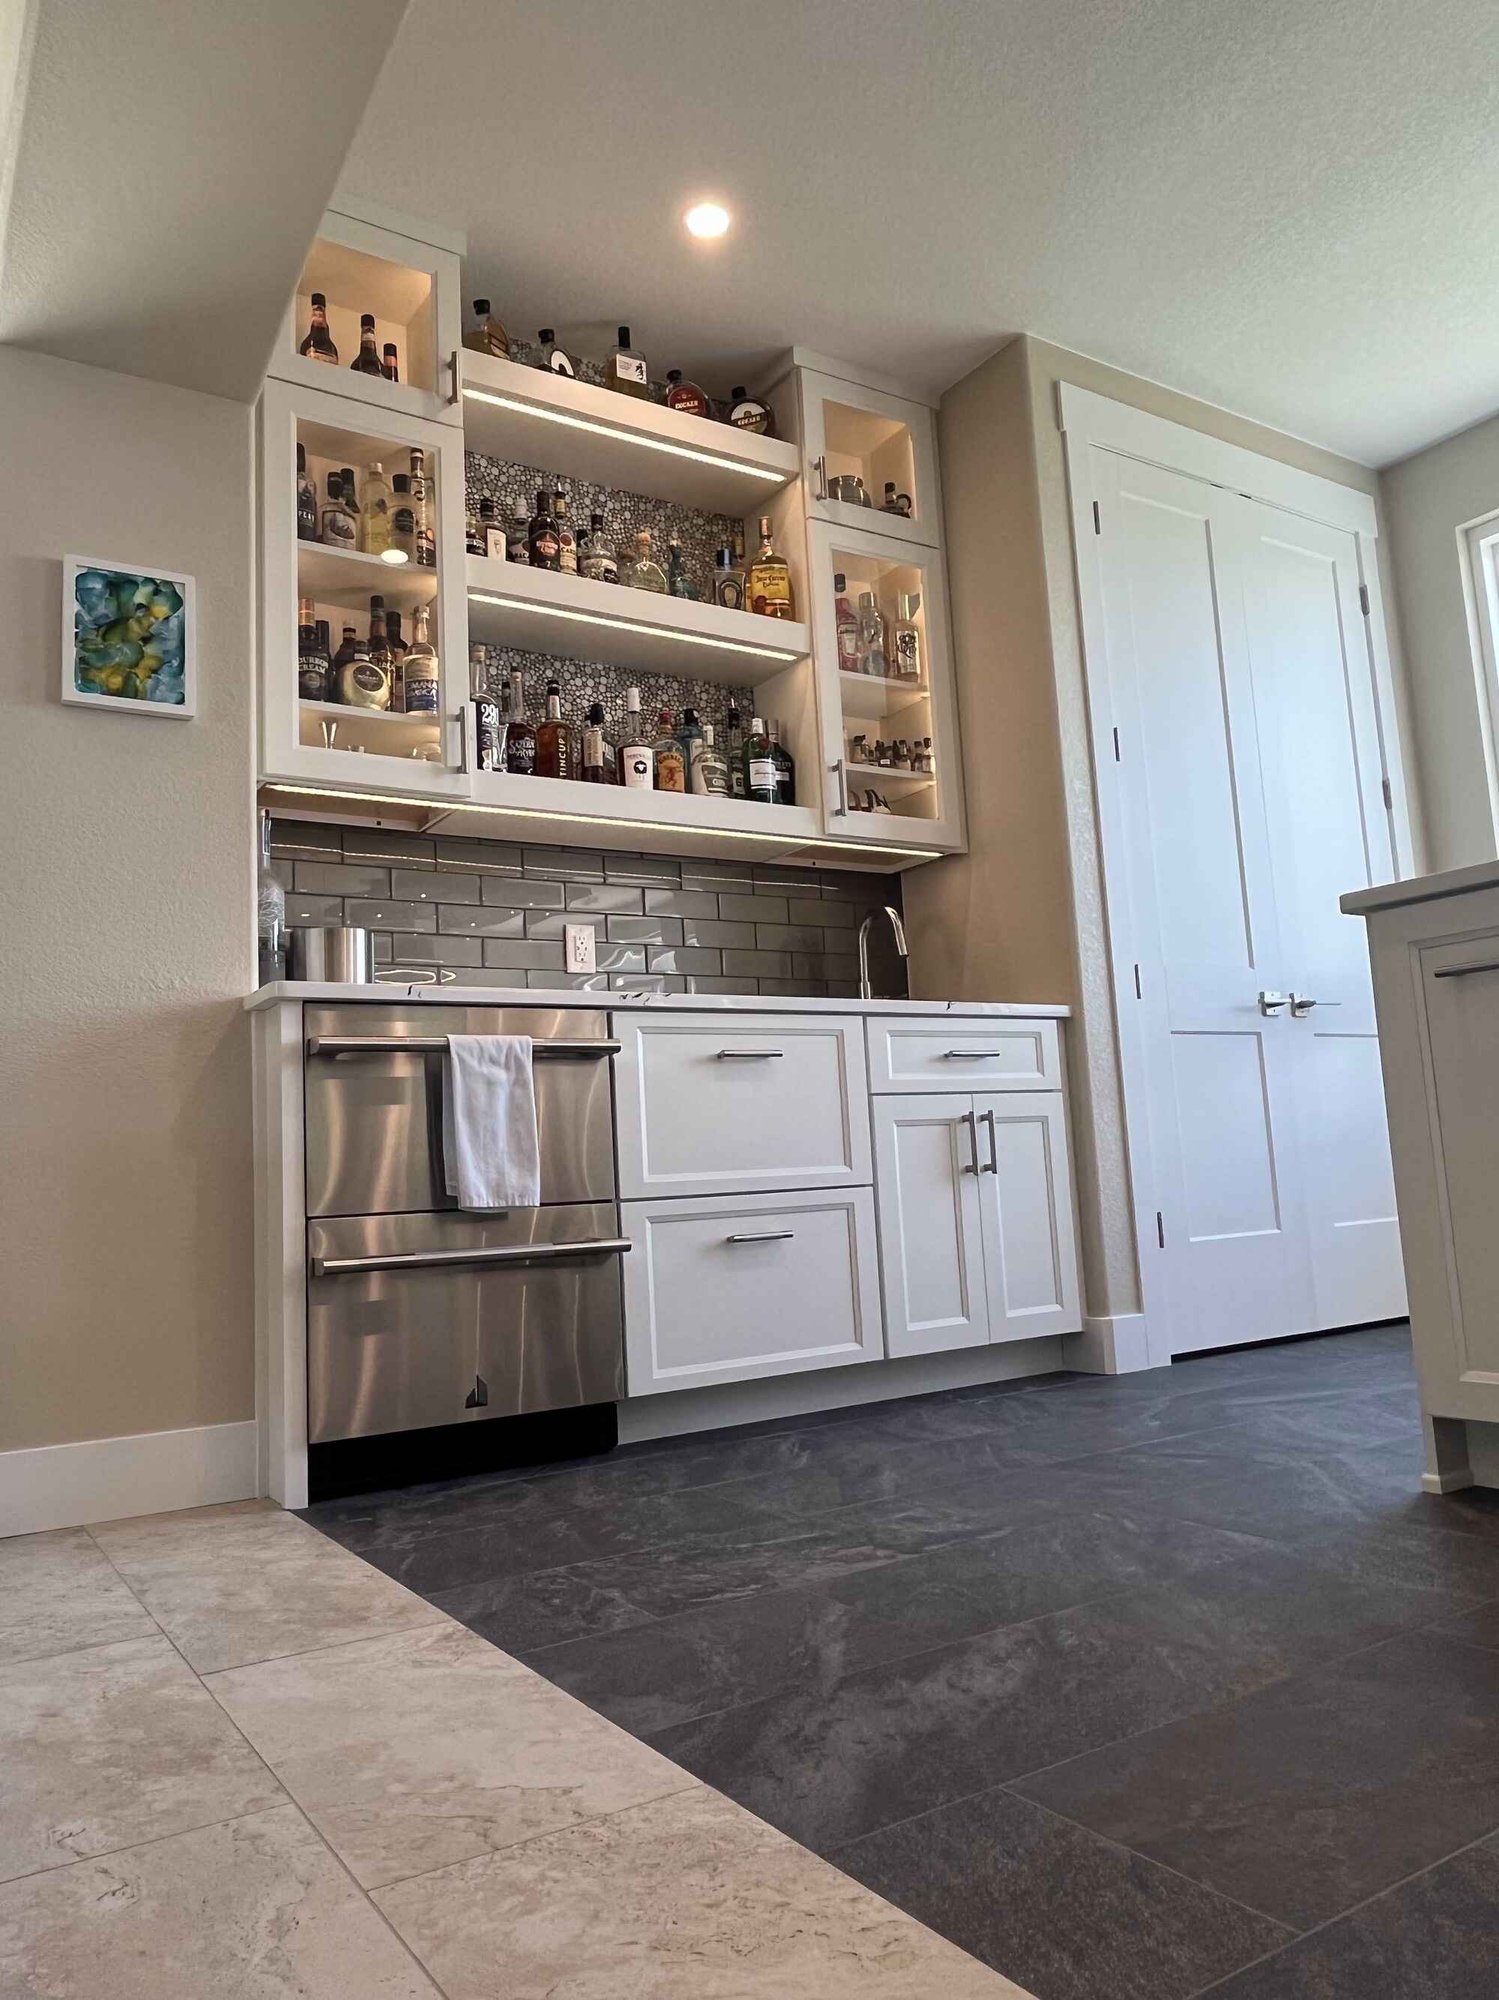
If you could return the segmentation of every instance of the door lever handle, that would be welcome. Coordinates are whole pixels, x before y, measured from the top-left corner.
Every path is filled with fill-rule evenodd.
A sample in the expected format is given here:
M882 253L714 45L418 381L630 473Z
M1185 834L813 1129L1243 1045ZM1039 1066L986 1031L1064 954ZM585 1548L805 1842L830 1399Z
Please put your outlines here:
M1272 1017L1281 1009L1290 1004L1286 995L1274 990L1261 990L1257 996L1257 1007L1262 1016Z

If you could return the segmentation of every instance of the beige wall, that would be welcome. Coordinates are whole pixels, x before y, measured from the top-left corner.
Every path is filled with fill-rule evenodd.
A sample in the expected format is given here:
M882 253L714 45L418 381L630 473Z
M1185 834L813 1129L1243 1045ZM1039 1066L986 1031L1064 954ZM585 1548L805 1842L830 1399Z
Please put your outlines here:
M0 892L0 1101L5 1107L0 1167L4 1268L0 1362L0 1449L240 1420L252 1417L251 1185L248 1040L238 1002L253 981L250 410L238 404L9 349L0 352L0 596L6 636L0 651L0 788L6 837ZM59 701L60 559L66 552L174 568L198 579L200 715L190 723L66 709Z
M1439 870L1493 858L1496 836L1485 758L1487 725L1470 643L1458 530L1499 510L1499 418L1492 419L1384 471L1382 482L1426 821L1428 866Z

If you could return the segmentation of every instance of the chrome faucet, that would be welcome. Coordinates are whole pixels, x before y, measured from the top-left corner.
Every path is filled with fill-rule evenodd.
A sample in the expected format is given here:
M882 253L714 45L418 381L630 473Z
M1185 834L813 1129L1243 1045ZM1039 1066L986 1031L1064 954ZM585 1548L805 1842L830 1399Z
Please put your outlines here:
M873 998L868 961L868 941L870 929L881 911L890 921L897 951L902 959L909 959L908 945L901 914L893 906L885 905L869 911L862 920L858 932L859 980L860 997L867 1000Z

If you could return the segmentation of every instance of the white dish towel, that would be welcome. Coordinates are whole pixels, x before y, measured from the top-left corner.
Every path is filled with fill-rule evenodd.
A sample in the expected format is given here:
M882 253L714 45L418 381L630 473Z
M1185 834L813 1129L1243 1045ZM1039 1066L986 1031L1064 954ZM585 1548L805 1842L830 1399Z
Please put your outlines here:
M450 1035L443 1102L443 1146L446 1189L462 1208L477 1210L536 1207L540 1198L539 1147L533 1066L533 1042L529 1036Z

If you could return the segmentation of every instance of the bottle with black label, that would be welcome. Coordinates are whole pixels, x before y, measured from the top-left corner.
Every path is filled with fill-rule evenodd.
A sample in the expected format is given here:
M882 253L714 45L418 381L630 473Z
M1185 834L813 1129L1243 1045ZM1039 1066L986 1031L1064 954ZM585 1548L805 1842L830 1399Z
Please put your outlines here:
M759 399L750 397L744 386L736 386L732 391L725 421L733 427L749 432L768 435L773 433L773 414L769 406Z
M523 564L529 564L529 518L524 511L518 510L511 516L505 539L505 554L508 561Z
M327 545L352 551L357 548L359 529L358 515L346 500L342 475L337 472L329 472L326 483L326 499L321 513L320 538Z
M503 768L503 740L499 705L489 689L485 646L477 641L470 648L470 689L475 721L476 747L476 768L482 771L497 771Z
M390 693L385 706L396 713L402 709L401 690L394 673L394 661L388 643L384 602L383 596L375 595L370 598L370 617L368 647L371 663L385 677Z
M431 483L426 468L425 452L414 447L410 452L409 485L414 524L417 566L431 568L436 567L436 542Z
M323 702L327 699L329 665L326 650L319 650L315 605L312 599L301 599L298 608L299 632L298 691L301 699Z
M328 326L325 294L313 293L310 300L310 328L299 347L299 354L316 361L336 365L339 357Z
M482 551L486 556L504 558L506 552L504 531L497 521L495 503L492 497L485 495L478 502L478 527Z
M726 724L725 759L727 767L729 795L742 800L747 794L746 778L743 755L744 735L741 716L737 708L730 708L727 713Z
M383 378L384 372L376 340L376 324L374 314L361 314L361 340L359 350L350 365L351 371Z
M745 574L743 568L736 563L733 550L729 544L725 544L718 550L715 560L714 593L715 601L726 608L739 609L744 608Z
M755 716L751 722L750 732L743 745L742 757L745 780L745 797L754 802L772 804L777 803L777 773L771 742L762 718Z
M390 706L390 686L388 670L375 664L371 659L367 642L354 638L352 659L340 671L339 692L341 701L350 707L383 711Z
M606 387L639 398L649 399L650 391L646 358L631 346L630 329L621 325L618 329L618 343L611 352L606 365Z
M579 573L593 580L615 584L619 582L618 562L613 544L605 527L605 516L596 510L591 514L588 535L579 552Z
M629 687L626 694L626 721L618 751L620 782L627 788L654 789L654 749L641 723L640 692L639 687Z
M613 782L613 774L610 768L612 749L607 737L605 711L601 703L595 702L589 708L585 725L581 734L581 778L584 782L602 784Z
M542 328L538 334L539 352L537 366L551 372L570 378L576 377L576 370L571 358L564 349L557 344L555 330L550 328Z
M316 540L318 535L318 506L316 492L307 474L305 445L299 442L296 448L296 531L299 539Z
M551 509L550 497L546 489L538 489L535 494L535 510L528 527L528 559L531 566L553 571L560 571L560 548L556 521Z
M568 502L565 493L558 491L553 495L553 513L556 526L558 546L558 566L562 573L577 575L578 571L578 556L577 541L568 517Z
M511 674L508 708L508 724L505 749L505 767L508 772L524 775L534 775L536 764L536 730L526 715L523 676L517 669Z
M344 672L353 662L355 655L355 628L350 623L342 628L341 643L331 662L326 699L335 703L343 701L342 682Z
M777 721L771 719L768 729L776 775L776 804L795 805L795 762L780 740L780 727Z

